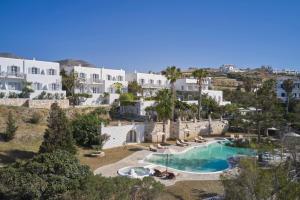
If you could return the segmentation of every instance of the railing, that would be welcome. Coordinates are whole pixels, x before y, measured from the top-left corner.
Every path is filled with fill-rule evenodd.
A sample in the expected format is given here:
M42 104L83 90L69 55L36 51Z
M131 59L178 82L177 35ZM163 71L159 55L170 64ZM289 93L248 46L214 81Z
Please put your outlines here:
M9 77L16 78L23 78L21 79L26 78L26 74L22 73L12 72L0 72L0 77L11 78Z
M140 85L144 88L167 88L170 86L163 84L142 84Z

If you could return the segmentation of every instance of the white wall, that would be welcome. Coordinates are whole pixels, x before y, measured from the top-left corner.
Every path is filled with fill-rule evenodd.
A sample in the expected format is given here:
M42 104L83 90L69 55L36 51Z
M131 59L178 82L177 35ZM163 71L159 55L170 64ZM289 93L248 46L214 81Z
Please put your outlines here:
M115 99L119 98L119 94L116 93L116 89L114 86L115 83L121 83L123 87L123 92L127 92L128 83L125 79L125 71L121 69L120 70L116 69L110 69L94 67L71 66L61 66L68 72L73 71L78 74L81 86L74 91L80 93L87 93L93 96L85 100L81 105L98 105L103 103L105 99L108 99L109 104L113 103ZM104 93L108 93L110 95L106 98L104 98ZM98 77L98 80L92 77Z
M175 87L176 91L198 91L197 79L193 78L181 78L183 79L178 79L175 83ZM203 81L202 89L204 90L208 90L212 85L211 82L211 78L209 77Z
M126 143L130 143L129 133L132 129L133 130L137 133L137 139L136 143L139 143L144 141L144 131L145 125L143 124L132 124L130 125L111 126L103 127L102 125L102 133L110 135L110 139L105 144L103 148L105 149L110 148L122 146Z
M43 91L50 93L56 93L65 95L65 91L62 91L62 88L60 72L59 63L33 60L22 59L4 58L0 57L0 82L1 80L0 88L1 92L6 90L7 94L9 91L18 92L8 88L11 83L17 83L22 85L22 81L32 82L32 87L35 91L29 96L32 98L36 97ZM13 76L6 76L12 66L17 66L18 70L17 75ZM53 70L53 74L49 74L49 70ZM21 90L23 86L20 86L19 91ZM53 84L55 87L51 88ZM38 72L35 75L34 72Z
M138 84L142 86L143 90L143 93L144 97L156 96L154 95L161 89L170 87L169 82L164 75L151 73L146 73L134 72L132 73L126 73L126 80L129 82L135 81L139 83Z

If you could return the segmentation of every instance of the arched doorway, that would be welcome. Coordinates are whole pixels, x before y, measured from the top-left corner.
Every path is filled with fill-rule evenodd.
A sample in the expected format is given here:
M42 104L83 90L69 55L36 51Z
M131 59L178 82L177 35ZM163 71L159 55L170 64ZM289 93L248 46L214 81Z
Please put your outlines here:
M127 139L128 137L128 142L136 143L137 141L137 134L135 130L131 130L128 132L128 136Z

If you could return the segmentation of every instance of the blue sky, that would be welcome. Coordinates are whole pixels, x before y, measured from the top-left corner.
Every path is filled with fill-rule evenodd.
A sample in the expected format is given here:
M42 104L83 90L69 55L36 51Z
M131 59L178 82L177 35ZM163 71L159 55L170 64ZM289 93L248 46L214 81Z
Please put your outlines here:
M219 66L225 63L232 63L242 67L246 66L253 67L268 64L275 68L284 67L300 70L300 1L296 0L25 0L0 0L0 17L1 21L0 36L0 52L12 52L18 55L30 58L34 57L44 60L56 60L66 58L84 59L98 66L103 66L143 71L158 71L169 65L174 65L184 68L192 66Z

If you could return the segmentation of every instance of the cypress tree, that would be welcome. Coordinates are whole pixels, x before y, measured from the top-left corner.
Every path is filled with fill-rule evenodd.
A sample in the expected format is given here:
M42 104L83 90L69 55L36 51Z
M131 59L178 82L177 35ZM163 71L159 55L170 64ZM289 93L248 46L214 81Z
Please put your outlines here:
M3 136L4 140L7 141L8 141L14 138L16 131L18 127L17 128L16 123L13 116L11 111L9 111L7 120L6 124L7 124L5 132Z
M48 127L45 132L44 136L44 140L41 145L40 148L40 153L51 152L53 152L58 149L67 151L74 154L76 153L76 149L74 141L70 127L69 122L64 111L59 107L57 103L51 104L51 108L48 119Z

